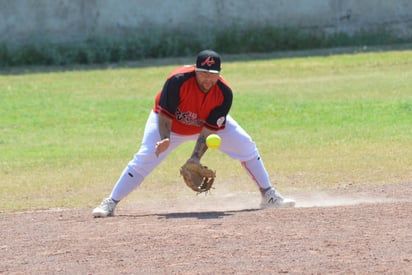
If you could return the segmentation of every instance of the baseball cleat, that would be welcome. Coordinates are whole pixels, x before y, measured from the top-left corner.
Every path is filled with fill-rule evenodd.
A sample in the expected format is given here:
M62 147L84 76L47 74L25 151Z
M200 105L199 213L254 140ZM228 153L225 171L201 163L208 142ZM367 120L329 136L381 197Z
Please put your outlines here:
M266 191L262 197L262 200L260 206L262 208L293 208L295 205L295 201L291 199L285 198L284 198L274 189L272 188L267 191Z
M114 211L117 204L114 200L110 198L107 198L103 200L100 205L93 210L92 215L95 217L103 217L114 216Z

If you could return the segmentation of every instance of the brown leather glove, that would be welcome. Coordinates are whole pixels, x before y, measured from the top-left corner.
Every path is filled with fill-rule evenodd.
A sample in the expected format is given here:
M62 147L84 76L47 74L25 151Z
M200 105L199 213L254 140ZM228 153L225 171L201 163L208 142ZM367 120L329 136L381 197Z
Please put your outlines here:
M183 177L184 181L187 186L193 190L198 193L208 192L212 188L216 175L215 171L212 170L207 167L200 164L192 163L186 163L181 167L180 172Z

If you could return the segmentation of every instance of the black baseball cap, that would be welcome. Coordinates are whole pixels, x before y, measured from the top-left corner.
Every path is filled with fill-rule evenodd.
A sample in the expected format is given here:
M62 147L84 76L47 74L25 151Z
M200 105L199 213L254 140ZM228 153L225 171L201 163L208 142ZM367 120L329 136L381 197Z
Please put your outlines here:
M221 69L221 59L219 54L212 50L203 50L197 55L196 66L196 71L204 72L208 72L212 73L219 74Z

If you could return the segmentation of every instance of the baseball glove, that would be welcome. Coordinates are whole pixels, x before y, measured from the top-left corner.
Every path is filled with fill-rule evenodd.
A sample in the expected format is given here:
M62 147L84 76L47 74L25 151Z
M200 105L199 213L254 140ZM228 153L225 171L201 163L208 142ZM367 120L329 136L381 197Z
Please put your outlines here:
M180 168L180 173L183 177L184 181L187 186L193 190L198 193L208 192L212 187L216 176L215 172L207 167L200 164L190 163L186 163Z

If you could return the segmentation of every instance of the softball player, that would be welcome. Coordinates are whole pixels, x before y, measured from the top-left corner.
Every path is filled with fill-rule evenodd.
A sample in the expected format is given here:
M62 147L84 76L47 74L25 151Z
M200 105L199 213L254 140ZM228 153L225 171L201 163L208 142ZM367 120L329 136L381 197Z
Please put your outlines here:
M218 53L211 50L203 50L197 56L196 65L179 67L169 75L162 89L156 97L154 106L149 115L145 128L141 147L126 167L114 187L109 197L103 200L99 206L94 209L92 213L94 217L102 217L113 216L116 205L143 182L145 178L161 163L168 154L181 144L188 141L196 141L193 152L187 162L199 163L207 148L205 141L208 134L217 133L221 138L222 142L219 149L233 159L239 160L246 171L256 184L262 195L261 207L294 207L295 201L282 197L272 186L268 174L260 157L256 145L252 139L245 131L229 114L233 95L230 87L220 74L221 68L221 59Z

